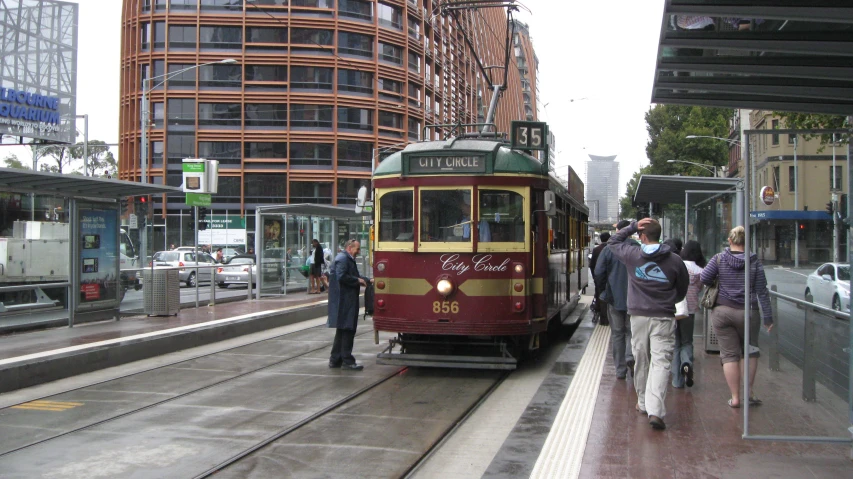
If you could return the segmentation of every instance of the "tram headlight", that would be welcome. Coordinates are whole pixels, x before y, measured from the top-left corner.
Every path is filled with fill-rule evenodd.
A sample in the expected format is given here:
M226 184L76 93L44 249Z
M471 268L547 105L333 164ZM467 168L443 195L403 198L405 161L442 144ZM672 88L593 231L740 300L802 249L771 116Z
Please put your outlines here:
M384 262L379 262L376 267L378 271L383 272L385 271L386 265Z
M436 290L437 288L438 293L444 296L448 296L450 294L454 291L454 285L450 280L446 279L440 279L436 285Z
M522 273L523 271L523 266L520 264L516 264L514 269L516 273Z

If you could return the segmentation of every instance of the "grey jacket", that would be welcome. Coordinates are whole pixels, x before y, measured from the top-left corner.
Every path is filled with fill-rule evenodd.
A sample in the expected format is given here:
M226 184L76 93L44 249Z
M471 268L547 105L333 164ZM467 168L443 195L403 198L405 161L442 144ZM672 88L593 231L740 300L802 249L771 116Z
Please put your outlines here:
M599 299L611 305L618 311L627 311L627 293L628 283L627 270L623 263L622 263L614 257L609 246L603 250L599 256L593 275L596 286L601 292ZM634 239L627 239L626 243L638 244Z

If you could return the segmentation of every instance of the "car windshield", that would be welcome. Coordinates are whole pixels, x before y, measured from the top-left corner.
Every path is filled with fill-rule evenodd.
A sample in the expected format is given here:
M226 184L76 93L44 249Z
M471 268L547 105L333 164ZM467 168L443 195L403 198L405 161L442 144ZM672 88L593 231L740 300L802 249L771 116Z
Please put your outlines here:
M160 254L159 261L168 262L180 261L179 260L179 254L181 253L175 252L163 252Z
M850 271L849 266L839 266L838 269L838 280L846 281L850 281Z
M250 258L234 258L228 263L231 264L254 264L253 260Z

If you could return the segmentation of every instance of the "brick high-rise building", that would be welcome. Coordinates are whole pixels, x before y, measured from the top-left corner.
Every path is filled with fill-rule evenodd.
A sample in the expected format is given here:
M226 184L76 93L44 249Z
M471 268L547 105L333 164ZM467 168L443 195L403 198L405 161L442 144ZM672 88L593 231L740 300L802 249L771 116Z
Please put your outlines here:
M372 158L380 159L409 142L421 140L424 124L474 123L487 109L491 94L455 21L440 14L438 0L244 0L123 0L120 136L120 178L137 181L141 175L140 159L142 79L156 77L193 66L233 58L237 63L208 65L176 75L165 82L151 79L149 96L149 182L177 186L181 185L181 159L197 157L220 160L219 192L213 198L213 212L243 215L261 204L299 203L354 204L358 188L370 178ZM501 8L458 12L485 65L503 65L506 14ZM530 106L535 111L535 91L523 93L524 82L512 50L506 88L494 119L500 131L508 132L511 120L529 118ZM182 198L169 198L165 207L155 199L156 222L185 229L187 209ZM528 64L532 50L524 49Z

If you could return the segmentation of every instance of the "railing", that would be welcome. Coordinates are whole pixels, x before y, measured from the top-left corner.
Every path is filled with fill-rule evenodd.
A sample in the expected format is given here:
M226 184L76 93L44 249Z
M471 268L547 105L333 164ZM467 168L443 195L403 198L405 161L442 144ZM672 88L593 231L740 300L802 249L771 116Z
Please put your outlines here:
M217 283L215 279L216 269L231 266L237 266L239 265L217 264L213 265L199 265L178 267L162 266L123 269L119 270L123 273L130 272L140 272L148 270L169 271L167 270L186 271L188 270L195 274L195 308L199 307L200 300L199 295L199 286L201 282L199 270L211 269L210 284L209 302L208 306L215 305ZM251 266L248 270L247 293L247 300L253 300L253 274ZM136 276L142 281L141 275Z

